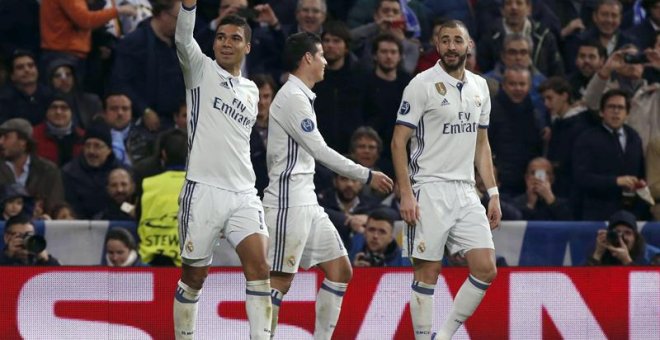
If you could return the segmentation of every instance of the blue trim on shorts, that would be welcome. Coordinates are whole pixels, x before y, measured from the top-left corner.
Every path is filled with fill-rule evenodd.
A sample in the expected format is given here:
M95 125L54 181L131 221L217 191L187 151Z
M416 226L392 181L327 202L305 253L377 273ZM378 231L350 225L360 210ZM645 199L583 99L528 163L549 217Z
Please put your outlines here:
M184 194L182 199L181 208L182 209L181 220L179 223L180 252L183 253L185 243L189 225L190 213L191 208L191 204L196 183L187 179L184 185Z
M419 158L422 154L424 150L425 142L424 143L425 126L423 118L419 121L419 125L416 131L416 137L418 140L418 147L415 153L411 156L410 165L411 172L410 176L411 180L411 184L415 184L414 177L418 173L420 169L419 162Z
M279 181L278 214L277 212L273 265L271 270L281 272L283 269L285 244L286 240L286 227L288 215L289 192L290 178L297 161L299 146L291 136L288 137L287 152L287 164L285 169L280 176Z

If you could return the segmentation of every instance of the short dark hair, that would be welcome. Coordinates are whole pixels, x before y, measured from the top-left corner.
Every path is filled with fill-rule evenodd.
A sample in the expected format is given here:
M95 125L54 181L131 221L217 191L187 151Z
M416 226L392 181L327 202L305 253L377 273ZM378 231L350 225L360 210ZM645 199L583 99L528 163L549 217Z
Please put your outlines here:
M321 44L321 39L315 34L308 32L300 32L290 36L287 38L283 54L283 66L285 71L289 72L293 72L299 68L302 57L307 53L314 55L319 51L317 44Z
M357 141L361 138L366 137L376 141L377 145L377 148L379 155L382 150L383 146L383 142L377 131L373 128L369 126L361 126L356 129L353 133L351 137L350 144L350 152L353 153L356 149L357 145Z
M607 91L606 91L601 98L600 103L600 111L602 112L604 109L606 104L609 99L616 96L620 96L624 97L625 101L626 111L628 113L630 113L630 107L631 105L630 100L630 96L628 92L624 90L620 89L611 89Z
M346 45L347 49L349 49L352 41L349 27L343 22L334 20L335 21L327 21L323 27L323 31L321 35L321 40L328 34L338 37L343 40Z
M14 65L16 60L23 57L30 57L33 61L35 63L35 67L39 67L36 64L36 58L34 54L31 51L22 49L18 49L13 52L13 53L8 63L9 74L10 73L11 75L14 71Z
M252 30L246 19L237 15L232 14L221 19L216 30L216 34L220 27L227 25L232 25L243 28L246 42L249 43L251 40Z
M128 98L131 103L131 106L133 106L133 102L131 98L127 93L114 89L107 92L103 98L103 109L106 110L107 108L107 102L110 97L121 96Z
M597 52L600 58L607 58L607 50L603 45L598 42L594 40L589 39L584 41L579 44L578 49L583 46L588 47L592 47L597 49Z
M542 83L541 84L538 89L538 93L542 94L544 91L551 90L558 94L563 94L567 93L569 95L568 99L570 104L572 101L571 95L572 91L572 88L569 82L564 78L557 76L549 78Z
M176 0L151 0L149 1L152 7L151 11L153 16L153 17L157 17L160 13L171 10L175 5L176 4Z
M256 85L258 89L260 89L266 85L270 86L274 93L278 90L277 86L273 78L270 74L260 73L252 75L251 74L250 78Z
M391 209L385 208L377 208L369 213L368 215L368 219L371 219L381 221L386 221L392 228L393 230L394 226L394 220L393 213Z
M471 39L469 31L467 27L462 21L458 20L448 20L444 22L440 25L439 33L440 32L446 28L461 28L465 31L468 36L469 39Z
M623 11L623 7L622 3L618 0L598 0L594 9L594 13L598 11L603 5L617 5L621 13Z
M10 217L5 223L4 229L4 233L7 234L9 233L11 228L13 225L26 224L31 224L31 219L27 214L21 213L20 214Z
M121 242L128 248L136 251L137 247L135 239L131 233L126 229L122 227L113 227L108 231L106 235L104 245L110 240L117 240Z
M165 166L184 166L186 163L188 154L187 137L185 132L179 129L171 129L162 133L160 140L160 150L165 152L167 158L165 161Z
M371 54L375 56L378 50L380 43L385 42L390 42L396 44L397 47L400 55L403 56L403 47L401 41L394 36L393 34L389 33L382 33L377 36L376 36L372 42L371 50Z
M378 3L377 8L376 6L375 11L379 10L381 7L383 3L388 2L395 2L400 4L399 0L379 0Z

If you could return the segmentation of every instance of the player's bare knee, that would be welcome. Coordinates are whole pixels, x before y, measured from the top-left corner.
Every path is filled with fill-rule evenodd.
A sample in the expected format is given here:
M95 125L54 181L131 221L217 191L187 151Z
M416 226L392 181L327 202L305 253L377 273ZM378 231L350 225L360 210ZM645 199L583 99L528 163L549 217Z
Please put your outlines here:
M488 283L490 283L494 281L497 275L497 270L496 266L492 265L493 266L487 266L470 271L472 275L479 280Z
M329 277L330 276L327 277L330 281L342 283L349 283L352 278L353 272L352 268L349 264L348 266L343 266L337 271L336 276L335 278Z
M252 264L244 268L244 272L247 280L249 281L256 280L264 280L269 279L270 269L268 265L265 260L264 261L260 261Z
M184 267L181 278L181 281L190 287L194 289L201 289L203 285L208 274L208 271L204 270L200 268L188 267L189 268L195 268L193 269L187 269Z

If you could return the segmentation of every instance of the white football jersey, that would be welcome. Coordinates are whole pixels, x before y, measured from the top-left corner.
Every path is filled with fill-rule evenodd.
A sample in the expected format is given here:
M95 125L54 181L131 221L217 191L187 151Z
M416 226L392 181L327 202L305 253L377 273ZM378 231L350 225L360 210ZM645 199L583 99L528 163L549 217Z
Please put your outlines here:
M363 183L367 183L371 176L370 170L353 162L327 146L317 127L316 117L313 107L315 95L301 80L293 75L289 75L289 79L277 93L270 107L267 153L267 163L269 175L269 184L264 193L263 205L269 207L277 207L282 208L318 204L313 179L315 171L315 159L333 171L347 177L359 180Z
M250 157L250 134L257 117L258 88L253 82L241 76L235 77L222 68L213 60L204 55L193 37L193 29L195 22L195 9L189 10L182 8L177 20L175 39L178 56L183 73L186 87L186 100L189 113L187 117L188 129L188 142L189 152L186 179L230 191L240 192L254 189L255 177Z
M410 141L410 159L409 168L412 185L429 182L452 180L474 182L474 160L478 128L488 128L491 107L489 91L485 79L466 70L463 81L454 78L445 72L437 62L433 67L417 75L409 84L404 91L396 123L416 129Z

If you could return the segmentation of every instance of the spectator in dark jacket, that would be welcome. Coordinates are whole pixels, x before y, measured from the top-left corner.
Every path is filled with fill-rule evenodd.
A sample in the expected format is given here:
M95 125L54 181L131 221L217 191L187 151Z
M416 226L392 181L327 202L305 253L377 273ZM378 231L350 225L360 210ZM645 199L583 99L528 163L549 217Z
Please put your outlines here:
M642 7L646 12L646 17L644 21L628 30L626 33L637 40L637 45L641 51L652 47L655 45L657 33L660 32L660 0L642 0L641 3Z
M59 266L60 264L56 258L49 254L46 249L36 250L32 251L26 247L26 238L35 235L35 229L30 221L30 217L24 214L20 214L11 218L5 223L4 230L4 241L5 247L0 254L0 266L23 266L27 265L50 266Z
M367 222L364 233L354 235L349 255L351 262L354 267L385 267L410 266L409 260L402 257L402 251L395 239L394 228L394 222L392 218L392 212L388 211L388 208L380 208L371 212L368 216Z
M108 175L106 191L109 199L102 211L94 216L94 219L103 220L118 220L135 221L135 205L136 201L135 192L135 184L132 176L125 168L114 168Z
M55 59L49 66L49 84L54 92L64 97L71 107L73 121L76 126L83 128L89 125L95 116L101 114L103 111L101 100L96 94L83 92L82 86L76 76L74 63L67 59Z
M38 82L39 76L39 72L34 55L28 51L18 50L14 52L9 63L9 74L11 82L0 90L0 121L4 121L11 118L22 118L28 120L33 126L43 121L51 92L47 87L42 85Z
M513 201L517 208L522 212L524 220L563 221L572 219L571 211L567 200L556 196L551 188L554 181L554 173L552 165L546 158L539 157L530 161L525 175L526 193L514 198Z
M542 146L539 127L535 124L534 109L529 95L530 81L530 74L528 70L523 68L513 68L505 70L502 88L493 101L488 132L494 158L494 162L498 170L501 184L500 192L514 196L525 192L524 175L528 162L532 159L541 155Z
M333 184L333 188L329 188L324 191L319 200L319 204L324 208L330 219L337 229L347 249L351 248L351 238L353 234L364 232L368 214L374 207L379 206L378 200L370 196L360 195L362 184L358 181L339 175L335 174Z
M257 86L259 93L259 97L257 119L252 129L250 140L250 150L252 165L255 172L256 179L255 186L260 197L263 197L263 192L268 185L269 181L266 159L268 132L269 112L270 106L277 90L274 79L270 75L264 74L255 74L251 78Z
M105 190L109 173L114 169L120 167L120 163L115 158L111 150L112 141L110 129L105 123L98 122L87 128L82 154L74 159L63 167L63 177L66 193L66 199L73 207L78 218L89 219L102 210L106 206L108 198Z
M616 211L622 209L626 209L636 213L638 217L646 218L649 210L635 195L635 191L645 176L645 172L641 138L636 131L623 123L630 109L630 103L628 95L625 91L615 89L607 91L602 97L600 104L600 115L603 120L602 125L585 131L575 142L573 154L573 172L575 183L575 189L579 190L580 204L582 211L578 218L584 220L605 220Z

